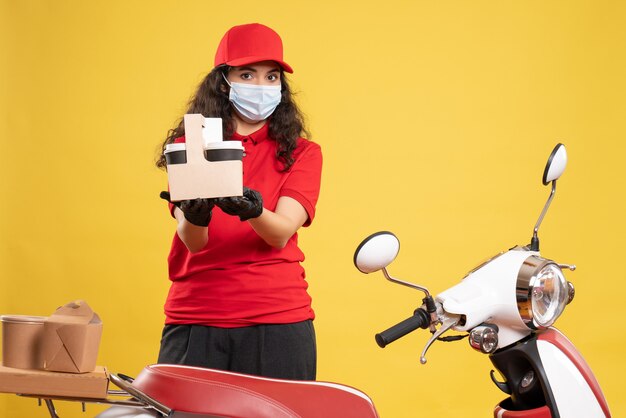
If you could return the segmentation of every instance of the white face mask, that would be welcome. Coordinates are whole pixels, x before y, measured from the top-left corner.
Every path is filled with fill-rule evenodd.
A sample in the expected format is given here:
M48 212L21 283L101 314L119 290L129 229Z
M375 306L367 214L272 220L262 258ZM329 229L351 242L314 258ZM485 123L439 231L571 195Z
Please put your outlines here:
M232 82L231 84L224 75L224 78L230 87L229 99L237 111L246 118L255 121L259 121L267 119L275 110L281 100L281 85L274 86L258 85Z

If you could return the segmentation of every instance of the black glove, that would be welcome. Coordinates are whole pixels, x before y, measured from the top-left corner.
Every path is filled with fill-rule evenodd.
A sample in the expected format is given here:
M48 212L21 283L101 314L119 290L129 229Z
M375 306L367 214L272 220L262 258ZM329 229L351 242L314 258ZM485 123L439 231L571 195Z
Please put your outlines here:
M195 226L207 227L211 219L211 212L217 200L213 198L201 198L190 200L185 200L174 202L171 201L169 192L164 191L159 194L161 198L171 203L182 211L186 220Z
M243 190L243 196L239 196L222 198L217 199L216 205L225 213L234 216L238 216L242 222L243 221L260 216L263 210L263 202L261 194L258 191L244 187Z

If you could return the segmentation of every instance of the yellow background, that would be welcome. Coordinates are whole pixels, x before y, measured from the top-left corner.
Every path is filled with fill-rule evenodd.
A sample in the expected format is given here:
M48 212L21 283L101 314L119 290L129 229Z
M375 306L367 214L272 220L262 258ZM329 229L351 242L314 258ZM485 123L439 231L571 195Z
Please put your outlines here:
M157 147L182 112L199 81L212 65L214 51L223 33L232 25L258 21L275 28L284 39L286 60L296 69L291 78L315 139L322 147L325 159L322 191L315 223L300 236L315 310L319 352L319 379L352 385L371 395L382 417L449 416L491 416L494 404L504 397L489 380L489 358L470 349L465 341L454 344L437 343L430 349L428 366L419 365L418 356L428 336L423 332L413 334L381 351L372 335L409 315L422 299L419 293L386 282L380 274L362 276L352 265L353 251L362 238L378 230L393 230L402 241L402 251L390 271L397 277L426 285L435 293L454 285L472 266L499 251L527 241L549 191L540 181L546 159L556 142L566 143L570 161L540 233L543 255L580 268L566 276L576 284L577 296L558 324L590 363L616 417L626 414L623 392L624 308L625 167L626 3L618 1L284 1L67 1L1 0L0 9L0 313L46 315L69 300L85 298L106 323L98 361L113 371L134 375L156 359L167 289L166 257L175 226L158 194L166 187L166 174L152 166ZM0 394L0 417L47 416L34 400ZM82 417L78 404L58 403L63 417Z

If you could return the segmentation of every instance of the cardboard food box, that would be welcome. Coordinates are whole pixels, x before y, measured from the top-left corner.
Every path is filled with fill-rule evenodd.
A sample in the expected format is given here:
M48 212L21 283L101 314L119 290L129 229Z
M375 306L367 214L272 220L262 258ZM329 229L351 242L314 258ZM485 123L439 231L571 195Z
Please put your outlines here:
M0 369L0 392L30 395L73 397L93 399L106 399L108 390L108 378L106 368L98 365L93 372L79 374L10 368L3 365Z
M69 303L57 309L51 316L46 319L41 340L40 355L42 370L77 373L84 373L93 371L96 366L97 357L102 331L102 321L82 299Z

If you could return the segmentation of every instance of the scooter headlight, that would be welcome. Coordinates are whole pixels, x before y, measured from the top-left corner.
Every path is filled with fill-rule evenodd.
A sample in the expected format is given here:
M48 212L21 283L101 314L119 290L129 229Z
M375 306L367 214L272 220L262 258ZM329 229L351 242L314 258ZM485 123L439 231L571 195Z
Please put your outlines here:
M560 267L553 262L536 256L530 256L523 264L518 275L516 291L518 309L522 319L529 328L538 329L549 327L560 316L564 309L569 297L568 285Z

